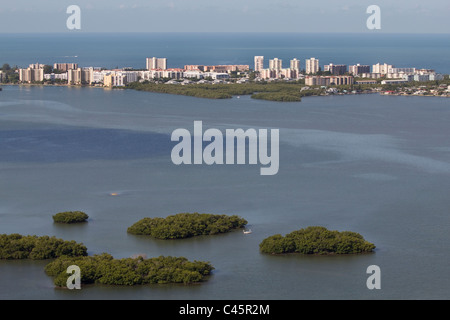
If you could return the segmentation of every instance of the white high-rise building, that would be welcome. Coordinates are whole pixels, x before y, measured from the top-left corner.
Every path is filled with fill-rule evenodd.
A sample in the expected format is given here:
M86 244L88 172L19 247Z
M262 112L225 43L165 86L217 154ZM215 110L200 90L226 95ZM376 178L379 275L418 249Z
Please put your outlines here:
M263 70L264 66L264 56L255 56L254 59L254 71L259 72Z
M167 68L167 58L159 58L153 57L151 58L146 58L146 68L147 70L158 69L166 70Z
M319 60L313 57L309 59L306 59L305 66L305 70L306 74L314 74L318 72L319 70Z
M269 69L274 70L281 70L282 68L282 60L277 58L276 58L269 60Z
M384 75L388 73L390 71L388 70L394 67L385 63L383 64L377 63L377 64L372 66L372 73L374 73Z
M290 69L298 71L300 70L300 61L295 58L291 60L290 61Z

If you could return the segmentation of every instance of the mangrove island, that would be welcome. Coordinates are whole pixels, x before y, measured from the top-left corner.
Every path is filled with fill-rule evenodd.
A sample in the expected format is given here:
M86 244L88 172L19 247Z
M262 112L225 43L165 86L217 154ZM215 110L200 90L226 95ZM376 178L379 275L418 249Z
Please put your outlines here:
M309 254L354 254L371 252L375 249L375 245L365 240L360 234L349 231L331 231L324 227L318 226L312 226L292 232L284 236L277 234L269 237L263 240L260 244L260 250L262 253L277 254L294 253Z
M235 229L244 227L247 223L246 220L235 215L228 216L226 215L218 215L202 213L178 213L180 214L171 215L165 218L155 217L157 218L144 218L129 227L127 231L132 234L139 235L148 235L157 239L175 239L186 238L201 235L210 235L227 232Z
M46 265L45 271L49 276L54 277L54 284L59 287L65 287L67 282L68 275L67 268L72 265L76 265L82 270L81 275L81 283L84 284L125 285L129 286L134 285L174 283L179 283L188 284L202 281L214 269L212 265L207 262L197 261L192 262L183 257L166 257L162 256L153 258L145 259L143 257L116 259L109 254L104 253L99 255L73 258L67 257L62 257L55 260Z
M54 215L53 214L53 219L55 223L65 223L67 224L84 222L90 217L84 212L80 211L67 211L65 212L61 212Z
M55 237L30 235L25 236L18 234L0 234L0 259L28 259L37 260L57 258L63 256L75 257L78 256L87 256L87 249L83 244L72 241L66 241Z

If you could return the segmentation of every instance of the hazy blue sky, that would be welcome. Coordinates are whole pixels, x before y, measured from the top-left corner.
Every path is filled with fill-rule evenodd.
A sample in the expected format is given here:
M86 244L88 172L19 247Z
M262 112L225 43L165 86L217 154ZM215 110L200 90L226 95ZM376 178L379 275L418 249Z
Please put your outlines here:
M425 1L409 0L309 0L283 0L277 1L259 0L105 0L0 0L0 33L17 32L187 32L272 32L376 32L399 33L450 33L450 0L429 0ZM66 12L67 7L74 4L81 8L81 31L69 31L66 26L66 21L69 16ZM381 30L368 30L365 22L369 16L366 12L366 8L373 4L381 7Z

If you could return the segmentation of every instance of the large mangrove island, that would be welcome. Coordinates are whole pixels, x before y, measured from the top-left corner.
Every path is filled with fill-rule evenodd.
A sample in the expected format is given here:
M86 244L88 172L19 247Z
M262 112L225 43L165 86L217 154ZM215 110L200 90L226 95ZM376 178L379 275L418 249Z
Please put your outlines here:
M155 217L157 218L144 218L129 227L127 231L132 234L139 235L148 235L157 239L178 239L201 235L211 235L226 232L243 227L247 224L246 220L236 215L227 216L223 215L200 213L178 213L180 214L170 215L165 218Z
M192 262L183 257L166 257L162 256L153 258L146 259L142 257L132 258L115 259L110 254L105 253L97 255L82 257L62 257L55 260L46 265L45 271L49 276L54 277L54 284L59 287L65 287L68 279L67 268L72 265L78 266L81 271L81 284L88 284L123 285L129 286L134 285L173 283L179 283L188 284L202 281L205 276L209 275L214 268L208 262L196 261Z

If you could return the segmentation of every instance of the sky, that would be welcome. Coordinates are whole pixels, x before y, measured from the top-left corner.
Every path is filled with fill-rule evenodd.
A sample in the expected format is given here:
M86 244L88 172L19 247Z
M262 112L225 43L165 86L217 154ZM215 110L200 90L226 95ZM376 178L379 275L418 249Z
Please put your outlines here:
M351 32L414 33L450 33L450 0L444 0L332 0L160 0L0 0L0 33L97 32L302 32ZM70 15L66 11L69 5L77 5L80 9L80 30L68 30L66 22ZM366 23L371 14L365 11L371 5L376 5L380 7L381 29L368 29Z

